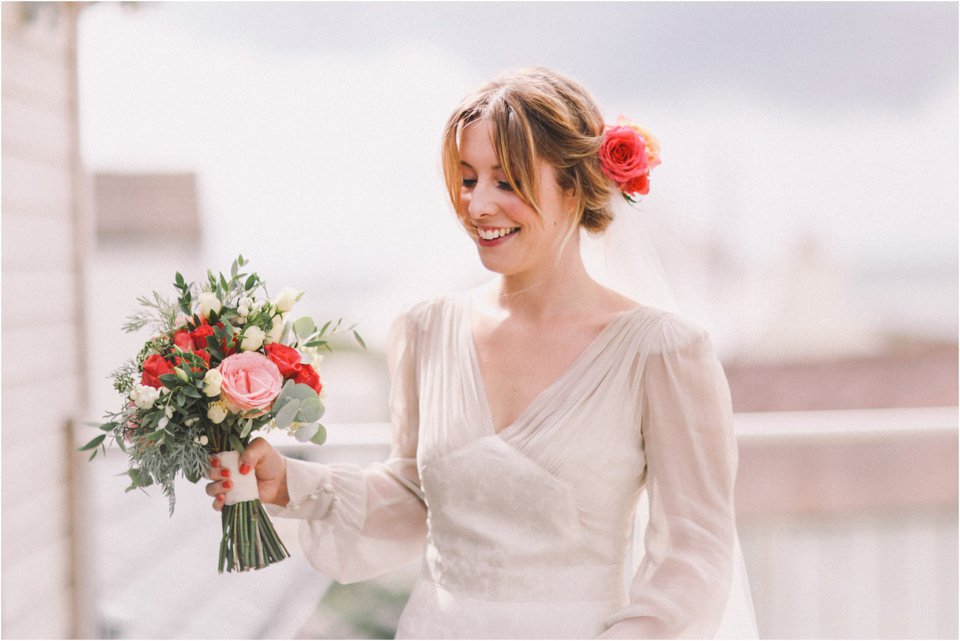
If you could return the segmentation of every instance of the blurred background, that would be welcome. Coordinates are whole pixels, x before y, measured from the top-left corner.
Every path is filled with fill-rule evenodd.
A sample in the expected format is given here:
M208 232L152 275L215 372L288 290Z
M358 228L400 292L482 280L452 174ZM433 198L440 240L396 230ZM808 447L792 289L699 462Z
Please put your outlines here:
M360 352L344 340L324 364L329 444L317 449L275 439L292 456L363 463L384 458L389 437L384 340L390 321L404 306L434 295L473 287L488 278L444 198L438 144L445 118L465 94L505 69L534 63L567 73L590 87L611 123L621 113L648 126L662 141L663 159L640 209L683 313L710 330L730 381L741 455L737 494L738 521L762 638L958 638L958 5L954 3L269 2L59 3L2 2L2 636L15 638L389 638L417 567L356 586L333 586L297 555L296 523L275 522L295 558L255 573L218 576L215 569L220 525L202 488L182 483L173 517L159 493L123 492L124 456L113 448L90 464L74 450L97 432L85 424L120 404L108 377L146 338L120 332L139 295L171 291L176 270L191 281L228 267L240 252L275 291L287 284L306 291L297 312L356 323L370 349Z

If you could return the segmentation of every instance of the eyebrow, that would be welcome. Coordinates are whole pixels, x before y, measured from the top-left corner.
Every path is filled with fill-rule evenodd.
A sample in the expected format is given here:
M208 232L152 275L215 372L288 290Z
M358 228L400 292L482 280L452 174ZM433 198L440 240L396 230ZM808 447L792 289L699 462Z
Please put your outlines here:
M461 166L473 169L473 168L470 164L465 161L461 160L460 163ZM502 170L502 166L498 164L492 167L493 171L498 171Z

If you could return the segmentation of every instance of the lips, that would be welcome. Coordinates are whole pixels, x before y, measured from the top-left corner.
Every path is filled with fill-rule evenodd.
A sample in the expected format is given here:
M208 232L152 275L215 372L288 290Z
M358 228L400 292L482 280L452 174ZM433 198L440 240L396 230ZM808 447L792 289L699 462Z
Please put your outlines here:
M479 237L484 240L494 240L511 234L519 230L519 227L491 228L479 228L478 226L477 231Z

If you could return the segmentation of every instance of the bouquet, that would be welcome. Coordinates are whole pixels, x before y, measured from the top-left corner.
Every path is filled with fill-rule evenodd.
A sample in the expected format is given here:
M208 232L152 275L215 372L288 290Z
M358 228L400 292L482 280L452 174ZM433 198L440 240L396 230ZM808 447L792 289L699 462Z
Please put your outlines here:
M303 293L286 287L271 301L259 276L240 272L247 263L241 255L233 263L228 277L211 273L203 284L187 283L179 272L175 276L176 303L155 292L151 296L137 298L143 309L131 315L123 330L133 332L148 326L154 333L137 355L113 373L114 386L128 401L119 411L106 413L107 422L95 425L103 431L80 450L93 450L92 460L109 436L129 457L130 490L158 483L169 500L171 515L175 507L174 479L179 473L195 484L207 473L213 455L232 473L233 489L228 493L222 514L223 535L220 548L219 571L242 571L261 568L290 556L259 501L255 474L239 475L236 462L256 431L273 428L288 430L298 441L322 444L327 433L319 421L324 411L318 367L322 349L330 350L327 339L340 330L340 322L328 322L319 329L310 317L292 321L288 314ZM353 330L354 337L363 346L362 338Z

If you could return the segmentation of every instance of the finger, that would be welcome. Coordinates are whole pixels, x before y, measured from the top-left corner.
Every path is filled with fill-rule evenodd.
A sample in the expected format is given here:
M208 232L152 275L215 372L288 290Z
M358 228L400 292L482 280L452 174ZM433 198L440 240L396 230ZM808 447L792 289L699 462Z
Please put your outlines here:
M221 472L222 470L221 463L216 456L212 456L208 462L208 466L205 474L206 478L213 480L219 480L223 478Z
M258 437L249 444L239 458L239 470L241 474L248 474L252 469L256 468L257 464L269 453L272 447L263 437Z
M225 494L217 494L212 504L213 508L217 511L222 511L223 507L225 503Z
M229 480L221 480L223 481L218 481L207 484L206 489L207 496L215 496L219 494L222 494L228 491L232 488L232 482Z

